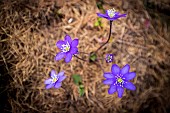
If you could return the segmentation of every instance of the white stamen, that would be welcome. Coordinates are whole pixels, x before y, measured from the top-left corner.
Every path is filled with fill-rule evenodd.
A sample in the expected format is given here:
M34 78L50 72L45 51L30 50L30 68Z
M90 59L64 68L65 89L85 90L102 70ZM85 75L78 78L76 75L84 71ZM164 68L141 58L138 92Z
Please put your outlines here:
M52 76L51 82L52 80L52 83L54 83L60 78L56 75L55 74L53 78Z
M70 46L68 42L65 44L63 44L61 50L64 52L68 52L70 50Z
M114 17L115 15L116 10L114 8L112 9L107 10L107 12L110 18Z

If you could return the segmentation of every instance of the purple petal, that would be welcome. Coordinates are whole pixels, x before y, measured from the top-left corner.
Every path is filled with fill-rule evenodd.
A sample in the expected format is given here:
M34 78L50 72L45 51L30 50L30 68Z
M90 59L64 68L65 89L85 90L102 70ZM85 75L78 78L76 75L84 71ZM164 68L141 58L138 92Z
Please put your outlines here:
M97 13L98 16L104 18L108 18L107 14L105 14Z
M121 70L120 74L123 75L128 73L130 68L130 67L127 63Z
M51 84L52 82L52 80L50 79L46 79L48 80L45 80L44 84Z
M53 79L54 78L56 74L55 70L51 70L50 75Z
M129 80L133 79L136 75L136 73L135 72L132 72L128 73L122 76L124 77L121 77L126 79L124 80Z
M72 40L70 36L68 35L66 35L65 38L65 42L69 42L67 43L71 44Z
M59 82L58 82L53 86L56 88L60 88L61 87L61 83Z
M135 85L130 82L125 82L123 86L127 89L131 90L135 90L136 89Z
M48 84L47 86L46 84L46 89L49 89L53 87L55 85L53 84Z
M126 14L121 14L123 15L119 15L112 17L114 18L110 18L110 20L116 20L121 17L126 17Z
M120 69L115 63L113 66L112 64L112 70L111 68L113 75L116 75L120 73Z
M62 82L66 77L67 76L61 76L58 81L58 82Z
M115 85L111 85L108 91L109 94L112 94L116 92L116 86Z
M61 40L59 40L56 44L56 46L60 49L61 49L63 44L65 44L65 42Z
M126 17L127 14L120 14L122 15L117 15L116 18L125 17Z
M79 40L78 39L74 39L71 44L72 47L77 47L77 46L79 42Z
M59 75L56 76L60 77L64 75L64 71L63 71L57 74Z
M65 60L66 63L70 62L72 58L72 54L71 53L67 53Z
M117 86L118 97L121 98L123 95L124 91L123 87L119 86Z
M118 16L120 13L119 12L115 12L115 16Z
M107 84L112 84L117 80L115 79L107 79L103 81L103 84L109 85Z
M78 53L78 48L76 47L72 47L74 48L71 48L70 52L71 54L75 54Z
M105 72L103 76L106 78L114 78L114 75L113 74L109 72Z
M108 10L106 10L105 13L107 16L108 17L109 17L108 12Z
M56 62L57 61L62 59L65 55L65 53L61 52L59 52L55 57Z

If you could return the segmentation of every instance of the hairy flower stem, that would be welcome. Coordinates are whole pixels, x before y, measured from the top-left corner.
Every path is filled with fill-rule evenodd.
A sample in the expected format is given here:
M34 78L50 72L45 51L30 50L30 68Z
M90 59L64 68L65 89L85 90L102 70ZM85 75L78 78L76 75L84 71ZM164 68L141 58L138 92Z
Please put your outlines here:
M96 54L104 45L105 45L109 42L111 35L112 25L112 21L110 21L110 29L109 36L108 40L95 51Z
M73 55L78 59L86 62L88 61L84 59L79 57L76 55Z

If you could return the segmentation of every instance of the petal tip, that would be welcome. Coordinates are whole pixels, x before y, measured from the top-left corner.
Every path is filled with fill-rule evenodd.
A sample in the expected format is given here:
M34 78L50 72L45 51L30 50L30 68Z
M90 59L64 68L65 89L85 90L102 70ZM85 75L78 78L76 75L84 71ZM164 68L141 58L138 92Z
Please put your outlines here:
M68 63L70 62L72 58L72 54L70 53L69 53L66 55L65 62Z
M117 64L113 64L111 68L113 75L116 75L120 73L120 68Z

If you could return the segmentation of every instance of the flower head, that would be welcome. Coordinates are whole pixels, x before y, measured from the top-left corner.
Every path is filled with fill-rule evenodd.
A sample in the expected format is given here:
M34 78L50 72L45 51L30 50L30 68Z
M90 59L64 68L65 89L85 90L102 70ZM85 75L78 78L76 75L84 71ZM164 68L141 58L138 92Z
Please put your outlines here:
M70 36L68 34L67 36L66 34L65 39L64 41L60 40L56 43L56 45L61 51L56 55L55 60L57 61L63 59L61 58L65 58L65 62L67 63L71 61L73 55L78 53L78 48L77 47L79 40L77 39L72 40Z
M136 76L136 73L134 72L129 72L130 68L130 67L127 63L121 70L115 63L113 66L112 64L112 68L111 71L113 72L106 72L104 73L104 77L107 79L102 82L105 84L110 85L110 87L108 91L109 94L112 94L116 92L117 91L119 99L120 98L121 98L123 94L124 90L124 88L131 90L135 90L137 88L130 82L128 81L132 79Z
M117 11L113 8L113 9L106 10L106 13L105 14L97 13L98 16L102 18L105 18L111 21L116 20L119 18L124 17L126 17L126 14L120 14L119 16L119 12L115 12Z
M107 54L105 59L107 63L109 63L113 62L113 54Z
M61 72L57 75L55 71L53 69L50 74L51 78L47 79L46 81L45 79L46 89L49 89L53 87L58 88L62 87L61 86L61 82L67 77L65 75L64 77L64 72L63 71Z

